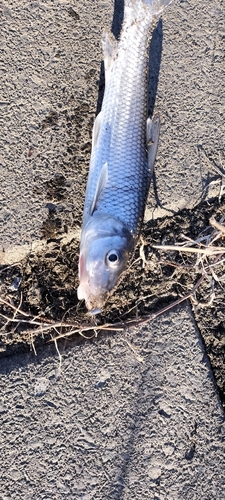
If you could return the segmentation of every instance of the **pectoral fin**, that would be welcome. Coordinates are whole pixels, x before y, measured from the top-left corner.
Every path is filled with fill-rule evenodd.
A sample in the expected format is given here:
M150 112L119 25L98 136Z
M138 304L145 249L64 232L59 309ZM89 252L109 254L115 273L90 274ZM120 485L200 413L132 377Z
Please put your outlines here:
M98 139L101 125L102 121L102 112L100 112L95 119L92 132L92 150L94 149L97 144Z
M96 189L94 197L90 208L90 215L92 215L97 208L97 204L101 194L105 187L107 183L108 179L108 163L106 162L102 167L99 177L98 182L96 186Z
M150 174L152 175L154 166L154 164L157 152L159 136L160 128L160 120L159 115L155 115L152 119L148 118L147 121L146 131L146 135L148 154L148 169Z

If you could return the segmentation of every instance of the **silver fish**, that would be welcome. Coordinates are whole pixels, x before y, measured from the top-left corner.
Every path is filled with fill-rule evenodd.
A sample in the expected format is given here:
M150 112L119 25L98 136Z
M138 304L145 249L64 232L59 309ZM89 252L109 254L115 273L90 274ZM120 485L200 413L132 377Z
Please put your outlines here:
M147 75L148 59L147 50L150 28L171 0L125 0L123 25L119 42L116 41L112 34L105 33L102 40L105 69L105 89L101 112L96 117L93 128L92 145L89 174L86 191L80 247L78 299L85 299L86 305L93 314L99 312L106 299L108 293L116 284L120 275L125 268L130 254L133 250L139 235L156 154L159 134L159 118L147 119Z

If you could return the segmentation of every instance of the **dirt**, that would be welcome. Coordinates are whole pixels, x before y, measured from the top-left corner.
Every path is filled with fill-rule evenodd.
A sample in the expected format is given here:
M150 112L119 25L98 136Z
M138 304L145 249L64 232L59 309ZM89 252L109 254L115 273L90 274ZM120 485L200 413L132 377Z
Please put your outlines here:
M88 316L83 302L79 303L76 294L78 283L77 267L78 263L79 242L75 238L66 244L61 243L62 226L53 213L43 227L43 236L49 238L44 252L30 253L19 265L1 266L0 283L1 302L1 321L1 355L9 355L15 352L31 349L37 350L51 339L74 331L75 325L86 336L97 334L99 325L121 323L120 327L126 327L127 322L145 320L149 315L160 314L165 308L176 307L176 301L191 294L189 298L197 325L202 337L212 368L222 402L225 407L225 317L224 286L225 265L224 254L203 257L193 253L183 253L176 251L164 251L154 248L154 245L176 245L189 239L195 240L205 236L203 243L208 244L212 238L215 230L208 222L213 215L218 222L223 215L225 208L225 196L221 201L215 200L201 204L193 210L184 210L174 216L156 220L144 224L141 240L127 270L123 275L116 289L109 297L101 314L94 319ZM50 195L60 200L64 195L65 179L61 178L47 186ZM212 245L224 246L223 236ZM88 333L84 329L85 324L93 328ZM71 323L72 327L62 327L61 323ZM146 262L143 266L143 250ZM193 288L201 281L192 294Z

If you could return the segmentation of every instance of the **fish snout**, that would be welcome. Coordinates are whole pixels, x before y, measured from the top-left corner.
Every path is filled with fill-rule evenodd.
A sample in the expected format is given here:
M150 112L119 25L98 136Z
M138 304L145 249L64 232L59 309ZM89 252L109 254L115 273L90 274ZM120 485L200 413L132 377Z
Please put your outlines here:
M80 284L78 287L77 291L77 295L79 300L85 300L85 303L87 308L92 314L96 314L100 312L106 300L106 298L108 294L108 290L102 290L102 288L98 287L92 290L89 283L87 279L84 283L82 280Z

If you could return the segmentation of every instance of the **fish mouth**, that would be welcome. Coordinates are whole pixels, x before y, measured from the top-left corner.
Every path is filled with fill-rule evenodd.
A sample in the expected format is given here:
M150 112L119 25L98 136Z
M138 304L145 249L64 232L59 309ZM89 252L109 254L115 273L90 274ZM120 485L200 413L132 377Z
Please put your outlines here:
M85 300L85 304L88 310L91 315L95 315L100 313L102 308L106 301L109 291L107 290L102 291L102 289L101 288L101 294L97 288L96 293L90 292L90 287L89 289L88 283L81 283L78 287L77 292L78 300Z

